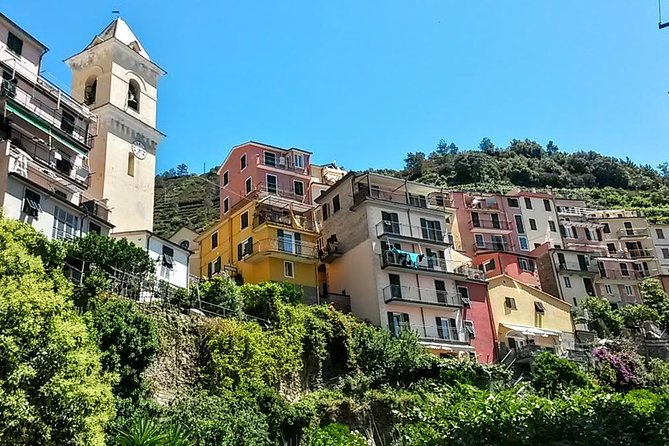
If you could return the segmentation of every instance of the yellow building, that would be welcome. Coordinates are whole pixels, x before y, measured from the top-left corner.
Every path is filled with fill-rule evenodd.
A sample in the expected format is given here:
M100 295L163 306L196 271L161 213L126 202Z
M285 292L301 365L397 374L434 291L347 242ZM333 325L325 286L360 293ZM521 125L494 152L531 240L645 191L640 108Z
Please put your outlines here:
M197 240L200 246L200 277L210 277L224 272L239 283L256 283L271 281L291 283L303 290L305 301L310 303L318 301L317 278L318 250L315 243L318 235L314 225L313 206L289 200L279 196L260 193L254 193L233 206L223 219L199 236Z
M574 348L574 329L570 304L540 290L518 281L507 275L500 275L489 279L489 291L491 310L500 346L500 354L502 358L511 351L518 360L529 358L535 351L543 349L550 350L559 355L564 355L570 350Z

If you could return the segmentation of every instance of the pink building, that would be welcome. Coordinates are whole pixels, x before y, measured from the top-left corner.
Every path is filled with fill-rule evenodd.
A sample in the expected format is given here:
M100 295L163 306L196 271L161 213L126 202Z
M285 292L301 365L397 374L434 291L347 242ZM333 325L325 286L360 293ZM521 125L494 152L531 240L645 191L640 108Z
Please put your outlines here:
M221 218L225 218L232 207L254 191L263 192L306 204L313 204L313 198L311 192L311 153L297 148L286 149L251 141L234 147L232 149L218 171L221 190L220 198Z
M476 336L470 339L470 343L475 349L477 358L480 363L492 363L498 360L496 346L497 346L496 331L490 307L487 283L480 283L468 282L467 287L471 303L469 307L465 307L463 316L466 320L470 320L476 328Z
M478 255L473 260L473 266L485 271L487 276L494 277L501 275L506 275L518 281L534 287L541 288L541 284L536 265L536 259L534 255L528 254L521 254L502 252L494 252Z

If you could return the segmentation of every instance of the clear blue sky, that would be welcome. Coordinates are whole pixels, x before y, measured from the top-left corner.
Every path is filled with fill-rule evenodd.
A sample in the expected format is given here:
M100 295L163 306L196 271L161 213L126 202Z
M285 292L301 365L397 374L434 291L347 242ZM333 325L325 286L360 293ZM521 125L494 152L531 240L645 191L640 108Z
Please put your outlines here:
M159 85L159 127L168 137L159 148L158 171L162 171L183 162L196 172L222 162L231 146L251 139L281 146L313 150L317 162L335 161L349 169L401 167L407 151L431 151L441 137L464 148L476 147L483 136L504 147L513 138L532 138L544 144L552 138L563 150L592 150L656 166L669 158L669 29L659 32L656 0L465 1L445 0L230 1L86 0L14 0L2 2L2 11L50 47L42 67L68 86L70 73L62 60L80 50L114 18L110 11L118 8L154 60L168 72ZM669 1L665 0L666 16L669 21Z

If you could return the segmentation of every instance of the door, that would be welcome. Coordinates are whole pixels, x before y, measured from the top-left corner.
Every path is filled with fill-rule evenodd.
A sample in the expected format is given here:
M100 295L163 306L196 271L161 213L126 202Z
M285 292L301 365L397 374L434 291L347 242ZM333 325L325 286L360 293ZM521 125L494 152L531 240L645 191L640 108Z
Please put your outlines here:
M514 215L517 232L520 234L525 234L524 226L523 222L522 217L521 215Z
M495 250L502 251L505 249L504 246L504 240L502 236L497 235L493 235L492 238L493 249Z
M399 217L397 213L383 212L382 213L383 227L384 233L397 234L399 235L400 233Z
M558 262L561 267L563 267L567 264L566 263L565 257L563 253L559 253L557 254L558 258Z
M584 255L577 255L579 267L581 271L586 271L588 270L588 266L586 258Z
M624 226L626 234L632 236L630 235L634 235L634 231L631 222L624 222Z
M447 295L445 286L445 282L441 280L435 280L434 283L435 283L435 287L437 299L438 302L442 303L446 303L447 301Z
M400 276L396 274L389 274L390 292L392 298L396 298L401 299L402 297L402 291L400 281Z
M493 214L491 215L492 223L492 227L497 229L501 228L499 216L498 214Z
M475 227L480 227L480 221L479 214L475 212L472 212L472 226Z
M589 278L583 278L584 285L586 292L589 296L595 296L595 293L593 283L591 279Z
M267 174L267 192L272 194L276 194L278 191L277 178L275 175Z
M457 330L455 322L455 319L450 318L436 317L435 319L437 330L437 334L439 338L443 339L454 340L458 340L457 334Z
M294 253L294 234L290 232L284 231L278 228L277 232L278 238L278 250L289 253Z

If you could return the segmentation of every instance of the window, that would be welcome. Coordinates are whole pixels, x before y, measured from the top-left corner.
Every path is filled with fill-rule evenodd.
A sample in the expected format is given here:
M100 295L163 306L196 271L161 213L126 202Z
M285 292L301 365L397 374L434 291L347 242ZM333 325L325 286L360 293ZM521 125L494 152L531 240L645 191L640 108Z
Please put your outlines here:
M253 238L251 237L249 238L243 242L239 243L237 247L237 256L238 260L243 260L244 256L249 255L253 253Z
M288 278L294 278L294 263L289 261L284 261L284 276Z
M621 275L624 276L629 276L629 270L627 264L621 263L620 265Z
M517 309L515 298L511 297L505 297L505 308L515 310Z
M625 285L625 289L627 297L628 296L634 296L634 291L631 285Z
M550 212L552 209L550 201L551 200L545 199L544 198L543 202L545 210Z
M592 235L589 228L584 228L584 232L587 240L592 240Z
M223 186L227 186L229 183L229 171L225 171L223 175Z
M662 248L662 254L664 259L669 259L669 248Z
M187 240L183 240L179 242L179 245L181 248L188 249L190 248L190 242Z
M436 317L435 320L437 328L437 334L440 339L444 339L459 340L458 332L455 318L450 318Z
M128 84L127 103L127 107L139 113L140 101L140 91L138 83L135 80L131 79Z
M572 288L572 285L569 277L565 276L564 278L564 282L565 288Z
M163 245L162 250L162 265L168 268L172 269L174 265L174 249L170 247Z
M283 252L300 255L302 254L302 250L301 235L300 233L285 231L281 229L277 229L277 239L278 249Z
M401 234L398 214L393 212L388 212L382 211L382 224L384 233L395 234Z
M531 259L523 258L519 258L519 265L521 270L523 271L534 272L535 270L535 262Z
M41 210L40 202L41 196L37 193L29 189L25 189L24 195L23 212L28 215L32 217L37 218L42 209Z
M543 302L537 301L534 302L535 312L540 313L544 313L545 311L544 305Z
M69 156L61 152L57 151L56 156L55 168L60 172L66 176L70 176L72 171L72 164Z
M615 254L616 252L616 247L614 243L607 243L607 249L609 254Z
M531 198L525 196L524 201L526 209L533 209Z
M213 274L215 274L219 273L222 269L222 263L221 258L222 257L218 256L215 261L212 262L211 269Z
M60 129L69 134L73 133L75 126L75 116L63 109L61 118Z
M135 157L134 155L131 151L128 155L127 171L127 175L133 177L134 177L135 171Z
M247 166L247 161L246 154L243 154L240 159L240 171L244 170Z
M101 226L93 222L89 222L89 233L93 233L99 235L101 235L102 230Z
M496 264L494 259L490 259L490 261L486 262L484 265L484 271L487 272L491 271L496 269Z
M216 230L211 236L211 249L213 249L217 247L218 245L218 233Z
M300 197L304 196L304 186L303 182L299 181L294 181L294 192L296 196L300 196Z
M58 207L55 207L54 219L52 235L52 238L57 239L73 239L77 234L79 218L73 214L71 214Z
M537 230L537 227L536 220L531 218L529 220L529 225L531 230Z
M464 305L469 306L471 305L471 301L469 293L468 288L463 286L458 286L457 289L459 295L461 296L462 302Z
M329 217L329 205L328 203L324 203L322 206L322 213L323 221L327 220Z
M248 227L249 223L249 214L247 210L246 212L242 213L240 219L240 227L242 230Z
M551 220L548 221L550 231L553 232L557 232L557 230L555 222Z
M603 233L611 233L610 228L608 223L603 223Z
M409 205L416 207L425 208L427 207L427 201L426 196L409 193L408 195L409 201Z
M304 156L301 154L294 154L293 161L294 159L294 166L297 168L304 168Z
M276 154L272 152L264 152L264 164L268 166L275 167L276 167Z
M332 202L333 210L333 214L340 210L340 199L338 194L334 196Z
M389 274L390 294L392 298L398 298L398 299L402 297L402 291L400 281L400 276L396 274Z
M464 324L465 331L469 337L470 338L475 338L476 334L474 326L474 322L470 320L466 320L465 319Z
M225 197L223 201L223 209L224 213L230 212L229 211L229 197Z
M97 88L97 80L93 79L91 83L90 79L85 88L84 96L84 100L85 104L90 106L94 104L96 100Z
M484 247L485 245L485 243L484 238L482 234L476 234L475 237L476 242L476 246L480 247Z
M23 41L11 32L8 32L7 46L11 51L20 56L22 53Z
M250 177L246 179L245 184L245 188L246 194L249 194L252 190L252 178Z
M660 228L656 228L656 235L658 239L664 239L665 237L663 231L664 230Z
M527 237L523 236L519 236L519 241L520 249L524 251L529 251L529 245Z
M266 178L267 182L266 189L267 192L273 194L277 194L278 192L278 183L277 176L275 175L267 174Z
M401 331L410 329L410 324L409 315L406 313L389 312L387 313L389 329L395 336L399 335Z
M523 220L521 215L514 215L515 222L517 231L519 234L524 234L525 232Z
M507 198L507 202L509 207L516 208L520 207L519 206L519 202L517 198Z
M534 243L534 247L535 249L540 247L542 245L539 243ZM557 246L556 247L557 249Z
M611 285L609 284L605 284L605 294L610 295L612 295L613 294Z
M444 239L443 234L441 230L441 226L439 221L435 220L429 220L421 218L420 221L422 237L423 239L437 241L443 241Z

